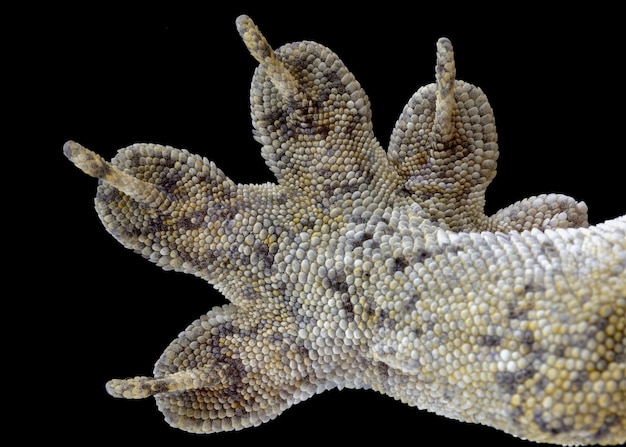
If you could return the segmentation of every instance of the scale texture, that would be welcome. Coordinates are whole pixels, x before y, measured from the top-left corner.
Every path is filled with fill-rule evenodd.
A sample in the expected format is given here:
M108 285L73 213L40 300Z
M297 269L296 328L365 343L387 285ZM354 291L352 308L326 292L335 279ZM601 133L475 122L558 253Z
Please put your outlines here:
M585 204L563 195L547 194L528 198L488 216L484 214L485 190L496 174L497 137L492 108L480 88L456 79L452 44L444 37L436 43L435 83L419 88L399 115L386 152L373 135L369 99L339 58L325 46L307 41L287 44L274 51L248 16L240 16L236 25L246 46L258 63L250 93L253 133L277 182L258 185L233 183L213 162L187 151L154 144L136 144L120 150L110 162L70 140L63 149L67 157L84 172L100 179L95 205L104 226L122 244L164 268L198 275L222 292L231 303L211 310L178 335L154 366L154 376L110 380L106 390L115 397L145 398L153 395L168 424L190 432L210 433L256 426L278 416L283 410L324 390L343 387L373 389L411 405L459 420L488 425L525 439L567 445L626 443L626 215L590 227Z

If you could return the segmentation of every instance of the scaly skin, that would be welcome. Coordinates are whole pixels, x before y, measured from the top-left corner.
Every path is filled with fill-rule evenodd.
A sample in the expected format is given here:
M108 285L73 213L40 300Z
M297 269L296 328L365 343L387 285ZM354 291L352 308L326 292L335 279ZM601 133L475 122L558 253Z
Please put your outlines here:
M589 227L585 204L560 194L540 195L516 203L488 217L484 213L485 189L496 174L497 138L491 107L481 89L457 79L451 42L441 38L437 44L436 82L418 90L399 117L386 153L373 135L368 98L354 77L332 51L314 42L289 43L274 52L251 20L243 15L236 23L243 40L258 64L250 92L254 134L277 184L235 185L212 162L183 150L142 143L121 150L110 163L74 142L65 144L64 154L84 172L100 179L95 207L107 230L124 245L165 268L199 275L220 290L232 303L209 311L179 335L156 363L153 376L110 381L106 386L112 396L130 398L154 396L168 423L187 431L209 433L258 425L279 415L285 408L334 387L371 388L412 405L456 419L488 425L529 440L567 445L626 443L626 216Z

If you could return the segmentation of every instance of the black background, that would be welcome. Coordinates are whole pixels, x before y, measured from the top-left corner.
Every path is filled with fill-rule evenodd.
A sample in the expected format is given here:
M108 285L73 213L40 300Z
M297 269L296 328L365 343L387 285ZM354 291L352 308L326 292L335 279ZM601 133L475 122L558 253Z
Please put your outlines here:
M340 5L336 2L256 2L251 6L234 1L193 6L171 2L141 7L86 3L80 7L35 7L3 20L18 23L7 44L7 95L18 100L9 104L10 118L5 132L18 133L15 143L5 146L4 180L12 179L3 220L12 229L6 243L16 255L6 273L18 285L10 295L25 314L14 317L20 328L7 334L7 345L16 350L7 370L20 378L15 421L33 429L22 431L27 438L42 431L51 439L82 441L166 442L178 445L238 445L269 442L275 444L384 442L390 446L408 442L423 446L475 441L483 445L516 446L530 444L490 428L453 421L412 408L370 391L330 391L299 404L263 426L238 432L199 436L172 429L163 421L152 400L130 401L112 399L103 388L109 378L151 374L153 364L174 337L202 313L226 301L208 285L195 277L164 271L120 246L102 227L92 206L97 182L79 171L61 155L64 141L73 139L109 158L120 148L136 142L154 142L185 148L208 157L236 182L255 183L273 180L260 155L260 146L252 139L248 104L249 84L256 62L248 55L233 23L238 14L250 14L274 48L291 41L315 40L336 51L370 96L375 132L384 146L402 108L417 87L433 82L436 38L447 35L456 49L457 77L482 87L494 108L500 143L499 173L488 192L488 213L531 194L562 191L588 203L593 224L624 213L623 152L623 92L620 84L625 38L617 9L546 9L507 3L506 8L479 8L472 3L425 6L420 2Z

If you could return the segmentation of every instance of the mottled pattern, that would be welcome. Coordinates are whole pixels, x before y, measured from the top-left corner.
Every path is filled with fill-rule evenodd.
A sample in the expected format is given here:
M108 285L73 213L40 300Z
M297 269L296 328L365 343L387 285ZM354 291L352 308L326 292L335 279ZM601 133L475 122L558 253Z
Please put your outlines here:
M65 155L85 172L100 179L95 207L107 230L124 245L166 269L191 273L207 280L226 296L231 303L211 310L179 334L156 363L153 376L110 381L106 386L112 396L130 398L154 396L168 423L187 431L209 433L255 426L273 418L292 405L333 387L370 388L417 407L460 420L485 424L526 439L559 444L617 444L626 442L626 216L589 227L585 204L559 194L538 195L514 204L490 216L484 215L485 190L495 175L498 147L493 112L482 90L456 78L452 45L446 38L437 43L436 82L417 90L399 117L386 152L373 135L369 99L336 54L315 42L293 42L273 51L251 20L243 15L237 21L238 31L258 64L250 91L252 124L265 161L278 180L275 184L249 185L233 183L212 162L189 152L159 145L137 144L121 150L110 163L74 142L65 144Z

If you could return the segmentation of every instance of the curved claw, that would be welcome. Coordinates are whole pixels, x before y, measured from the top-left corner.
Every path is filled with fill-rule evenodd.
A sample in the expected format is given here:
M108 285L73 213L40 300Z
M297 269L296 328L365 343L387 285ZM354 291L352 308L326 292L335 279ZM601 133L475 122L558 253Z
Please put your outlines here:
M269 77L272 83L278 90L285 100L296 100L300 98L297 80L278 59L275 53L257 26L248 16L242 15L237 18L236 23L237 29L243 41L251 55L261 64L265 66Z
M439 143L443 146L437 149L442 150L444 144L451 140L454 134L453 123L452 117L455 112L456 107L455 94L455 87L456 71L453 48L449 39L445 38L440 38L437 42L436 83L437 87L436 94L436 108L433 126L433 131L432 135L434 139L433 143ZM433 149L438 148L434 144Z
M139 376L128 379L113 379L107 382L105 386L107 392L112 396L116 398L135 399L141 399L149 397L162 392L173 391L176 389L171 388L165 379L156 379L149 377Z
M112 396L117 398L136 399L142 399L159 394L201 389L214 389L220 385L227 383L227 375L218 367L216 368L194 368L168 374L164 377L158 378L143 376L139 376L127 379L113 379L106 383L106 390Z
M69 141L64 144L63 153L76 166L85 173L101 180L134 199L136 201L151 207L156 208L169 204L170 200L166 196L163 191L158 188L154 185L136 178L124 172L105 160L99 155L91 151L79 144L73 141Z

